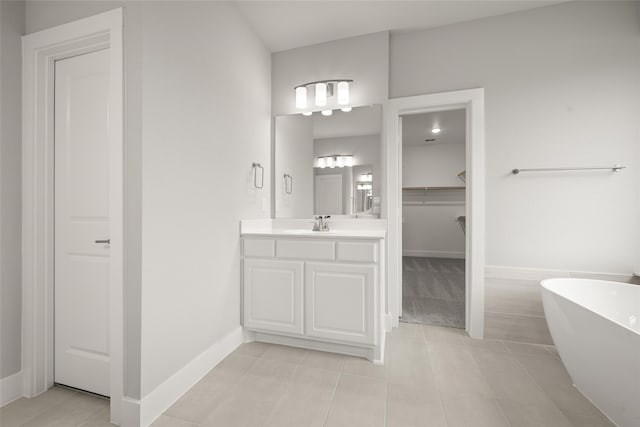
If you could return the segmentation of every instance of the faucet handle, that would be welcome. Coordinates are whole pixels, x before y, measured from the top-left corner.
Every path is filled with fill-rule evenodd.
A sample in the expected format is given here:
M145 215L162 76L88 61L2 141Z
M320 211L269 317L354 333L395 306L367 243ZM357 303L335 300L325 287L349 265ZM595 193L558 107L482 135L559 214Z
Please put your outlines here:
M323 219L323 231L329 231L329 223L328 219L332 218L331 217L330 215L325 215Z

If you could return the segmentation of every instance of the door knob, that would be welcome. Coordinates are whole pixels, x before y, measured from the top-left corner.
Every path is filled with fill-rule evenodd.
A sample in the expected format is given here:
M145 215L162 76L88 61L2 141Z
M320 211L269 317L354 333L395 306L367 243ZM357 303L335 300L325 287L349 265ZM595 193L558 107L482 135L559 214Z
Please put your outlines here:
M105 239L101 240L95 240L95 243L100 244L110 244L110 239Z

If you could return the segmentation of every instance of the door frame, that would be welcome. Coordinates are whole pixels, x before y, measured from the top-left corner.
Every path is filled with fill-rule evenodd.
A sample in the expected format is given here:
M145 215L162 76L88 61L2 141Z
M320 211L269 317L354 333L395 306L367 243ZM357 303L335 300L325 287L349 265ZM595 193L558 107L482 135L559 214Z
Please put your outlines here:
M402 312L402 169L401 116L447 110L466 109L466 231L465 242L466 246L465 309L465 329L472 338L482 338L484 334L484 279L485 257L485 147L484 88L471 89L399 98L388 100L386 107L386 126L387 186L388 194L386 212L388 223L387 251L388 255L388 297L392 326L398 326L400 316Z
M110 48L109 163L110 255L109 282L110 411L112 421L119 425L123 392L123 147L123 11L119 8L104 13L23 36L22 141L22 360L25 396L32 397L44 392L53 385L54 361L53 341L54 249L54 62L58 60L107 48Z

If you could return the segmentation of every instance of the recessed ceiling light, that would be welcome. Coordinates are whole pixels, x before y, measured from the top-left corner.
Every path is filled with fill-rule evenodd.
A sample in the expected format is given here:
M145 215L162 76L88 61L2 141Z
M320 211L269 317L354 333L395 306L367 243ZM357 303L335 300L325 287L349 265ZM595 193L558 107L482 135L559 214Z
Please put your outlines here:
M432 133L436 134L441 132L441 129L439 127L435 127L432 130L431 129Z

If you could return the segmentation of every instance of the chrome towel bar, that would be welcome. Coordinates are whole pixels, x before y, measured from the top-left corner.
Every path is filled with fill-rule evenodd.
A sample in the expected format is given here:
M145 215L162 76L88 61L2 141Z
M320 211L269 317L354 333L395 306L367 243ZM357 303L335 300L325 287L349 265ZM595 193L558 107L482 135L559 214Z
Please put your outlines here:
M518 174L522 172L537 172L560 171L575 171L598 170L610 170L614 172L617 172L623 169L627 168L627 166L615 165L614 166L602 167L572 167L550 168L532 168L520 169L518 168L511 170L514 175Z

